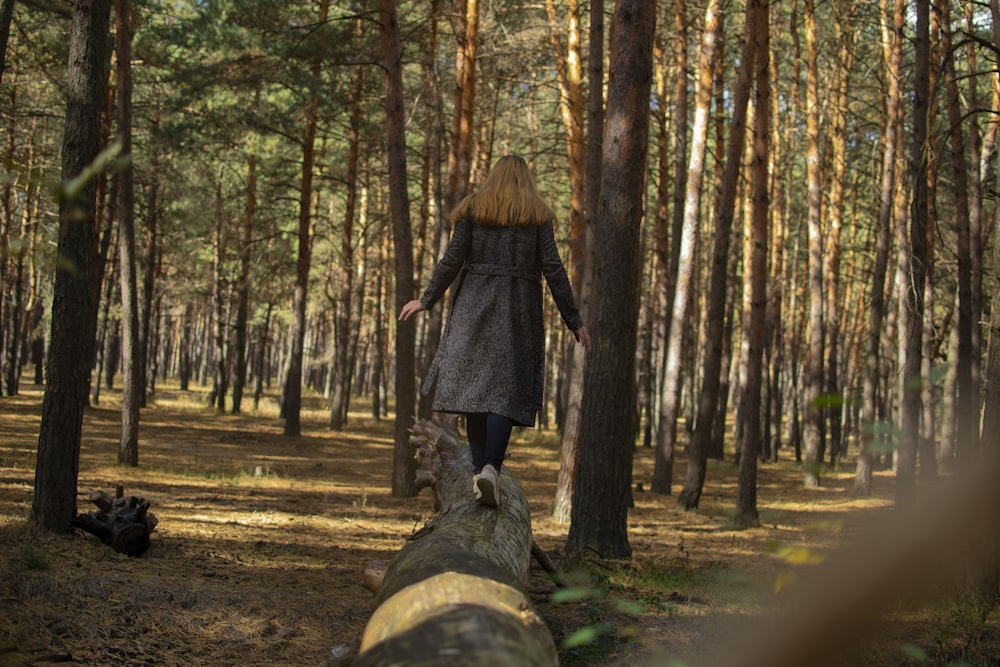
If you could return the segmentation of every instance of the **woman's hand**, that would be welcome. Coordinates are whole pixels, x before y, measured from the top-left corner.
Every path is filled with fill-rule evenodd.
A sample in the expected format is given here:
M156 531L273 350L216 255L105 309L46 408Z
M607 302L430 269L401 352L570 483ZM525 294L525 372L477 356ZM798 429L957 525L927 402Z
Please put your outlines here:
M591 340L587 327L583 326L573 332L575 338L578 343L582 344L587 353L591 352L592 344Z
M404 321L410 318L411 316L424 310L421 304L420 300L415 299L406 303L403 307L398 318L400 321Z

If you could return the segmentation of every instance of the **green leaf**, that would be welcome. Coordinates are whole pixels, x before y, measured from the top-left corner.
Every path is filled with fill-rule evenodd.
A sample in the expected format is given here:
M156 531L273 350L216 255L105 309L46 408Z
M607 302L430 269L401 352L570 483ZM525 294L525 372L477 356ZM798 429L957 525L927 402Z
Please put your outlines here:
M569 587L558 589L552 595L550 600L554 603L566 603L583 601L595 597L594 590L589 587Z
M832 393L828 394L821 394L813 403L813 408L838 408L843 406L845 400L843 394Z
M615 607L620 611L624 613L636 616L641 615L645 608L639 603L631 600L623 599L614 599L613 602Z
M571 649L589 643L602 636L610 634L613 630L612 626L604 622L601 622L582 628L578 630L564 639L561 645L563 649Z
M116 159L122 148L122 141L114 141L99 153L92 163L82 170L80 174L64 184L58 195L66 201L73 201L78 199L85 185L103 171L111 165L115 170L132 159L129 155L120 160Z
M901 651L905 656L922 664L926 663L928 659L926 652L917 646L910 644L903 644L900 648Z

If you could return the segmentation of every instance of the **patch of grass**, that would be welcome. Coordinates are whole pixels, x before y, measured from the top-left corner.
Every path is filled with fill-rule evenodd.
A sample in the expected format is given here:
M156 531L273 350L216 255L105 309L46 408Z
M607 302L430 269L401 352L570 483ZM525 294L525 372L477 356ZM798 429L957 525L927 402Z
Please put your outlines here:
M16 551L11 557L12 565L21 570L46 571L51 570L51 565L48 560L46 553L34 545L28 543Z

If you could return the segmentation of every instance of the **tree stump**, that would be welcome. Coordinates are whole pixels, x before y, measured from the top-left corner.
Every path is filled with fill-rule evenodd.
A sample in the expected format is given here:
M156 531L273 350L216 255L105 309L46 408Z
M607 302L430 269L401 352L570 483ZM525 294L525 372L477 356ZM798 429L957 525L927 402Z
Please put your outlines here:
M119 485L116 489L116 497L112 500L102 491L94 491L88 499L98 507L99 511L79 515L71 521L71 525L97 537L116 551L134 557L139 556L146 552L150 545L150 536L158 522L156 516L149 512L150 502L136 496L124 497L124 488Z
M362 635L358 654L351 663L352 667L397 664L464 666L492 665L516 667L557 665L559 659L552 635L523 591L532 551L532 538L527 499L517 480L504 469L500 477L500 505L496 509L476 504L472 490L470 453L467 446L455 431L430 422L420 422L413 428L419 462L418 487L432 487L438 514L413 536L387 568L375 602L376 608Z

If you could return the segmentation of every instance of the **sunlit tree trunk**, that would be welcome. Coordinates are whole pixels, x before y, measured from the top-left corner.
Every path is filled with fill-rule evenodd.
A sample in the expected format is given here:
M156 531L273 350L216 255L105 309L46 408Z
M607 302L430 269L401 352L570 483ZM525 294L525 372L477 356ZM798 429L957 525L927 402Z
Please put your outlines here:
M223 266L226 253L224 230L225 214L223 191L223 172L224 166L220 163L216 176L215 205L212 244L213 252L211 301L213 310L212 329L212 339L214 347L213 384L209 403L217 406L217 411L221 413L225 411L225 401L228 388L227 359L227 340L226 329L227 293L226 280L223 274Z
M339 296L336 310L335 331L336 337L329 419L329 427L333 430L341 430L346 423L350 397L351 361L351 345L352 333L361 322L352 321L352 304L354 268L354 231L358 194L358 170L360 147L360 128L362 120L361 101L365 77L365 68L359 66L354 76L350 123L348 134L348 153L346 177L346 193L341 240L339 288Z
M655 493L671 494L672 472L681 385L681 353L691 280L695 263L694 248L699 216L701 188L703 183L709 116L712 97L712 75L717 36L719 4L717 0L709 0L706 8L704 30L697 68L696 106L692 134L692 141L684 206L684 216L674 302L669 306L672 310L671 325L666 343L667 354L662 391L662 400L657 431L655 460L651 491Z
M844 290L841 277L843 215L845 210L845 176L847 164L846 147L846 129L849 99L848 90L851 83L850 75L856 43L849 24L853 4L850 0L834 7L838 50L834 67L830 113L832 122L829 134L831 171L829 188L827 243L824 257L826 264L822 273L827 277L825 318L826 334L825 394L845 398L845 378L841 378L842 358L846 353L841 326L842 313L845 309L843 301ZM832 401L829 408L830 438L830 463L835 466L843 453L841 406Z
M806 91L806 163L809 253L809 337L803 391L804 398L803 439L805 454L804 484L808 487L819 486L823 430L822 429L823 411L820 406L823 383L824 338L823 295L823 261L824 245L821 227L822 200L820 158L820 120L817 39L814 0L807 0L804 18L807 78Z
M685 200L688 183L689 87L689 71L687 4L686 0L674 0L673 11L675 35L672 52L675 69L674 87L673 174L669 179L666 163L661 166L661 181L657 195L657 206L654 232L658 261L656 267L656 292L659 314L656 338L655 394L652 398L648 417L656 421L651 425L651 434L657 443L663 442L661 428L668 427L661 412L667 403L664 392L669 388L665 378L679 269L685 217ZM719 69L714 69L720 58L724 16L716 14L714 58L712 77L721 91L722 84L718 81ZM665 115L669 106L665 105L658 110ZM672 202L671 210L667 206L668 196ZM663 145L664 154L668 148ZM670 464L672 478L672 458Z
M119 249L122 313L121 317L123 338L122 355L123 378L122 427L118 453L118 462L130 466L138 466L138 443L141 390L139 323L137 277L137 261L135 235L135 214L132 157L132 139L131 0L116 0L116 51L118 96L118 136L123 154L131 159L116 176L120 180L118 193L119 235Z
M589 86L587 145L583 132L583 101L578 8L575 2L568 12L570 35L566 67L566 96L570 103L564 105L563 115L567 138L567 150L570 161L571 197L570 238L570 277L584 323L589 321L589 307L593 268L593 228L598 203L594 194L600 191L600 166L594 170L592 156L600 156L600 135L603 130L603 1L593 0L591 4ZM559 471L552 517L564 523L570 519L578 455L580 412L583 394L583 379L586 360L582 346L570 344L563 366L562 381L565 387L565 416L563 421ZM546 3L550 10L550 23L554 12L551 0Z
M603 173L595 242L602 252L595 254L593 348L585 371L578 468L566 549L575 553L595 552L609 558L628 558L631 553L627 533L636 397L634 372L639 306L639 245L644 205L644 179L648 149L649 97L651 88L653 37L655 33L656 11L654 0L619 0L615 5L610 29L607 122L603 145Z
M901 114L901 93L899 78L901 66L905 0L894 0L891 25L881 24L882 47L887 83L887 111L882 132L883 138L880 203L875 236L875 255L873 261L865 362L863 373L861 405L862 439L859 447L853 493L868 497L872 492L873 450L878 444L876 432L878 389L882 362L880 354L885 312L885 286L890 248L890 232L896 186L895 171ZM885 16L889 0L883 0L881 15Z
M61 263L57 266L53 294L52 319L47 379L42 408L31 513L31 519L42 527L55 532L68 532L76 511L77 483L83 414L86 405L94 342L93 327L86 327L86 335L81 336L80 323L95 321L99 286L94 282L96 253L95 207L96 183L92 178L76 181L99 154L100 114L103 98L110 0L78 0L71 5L72 21L69 38L69 69L66 84L67 109L63 139L61 180L64 188L59 204L60 219L57 250Z
M739 180L742 170L746 136L747 110L754 75L755 49L758 45L753 35L755 24L750 14L752 9L748 1L745 32L738 79L733 95L731 128L726 146L725 164L719 199L715 212L713 249L709 291L706 309L706 339L701 363L704 373L700 392L697 399L697 414L693 438L688 450L688 463L686 481L678 497L678 506L690 510L698 507L703 487L716 412L719 408L719 397L722 374L728 371L722 368L727 298L728 276L732 231Z

